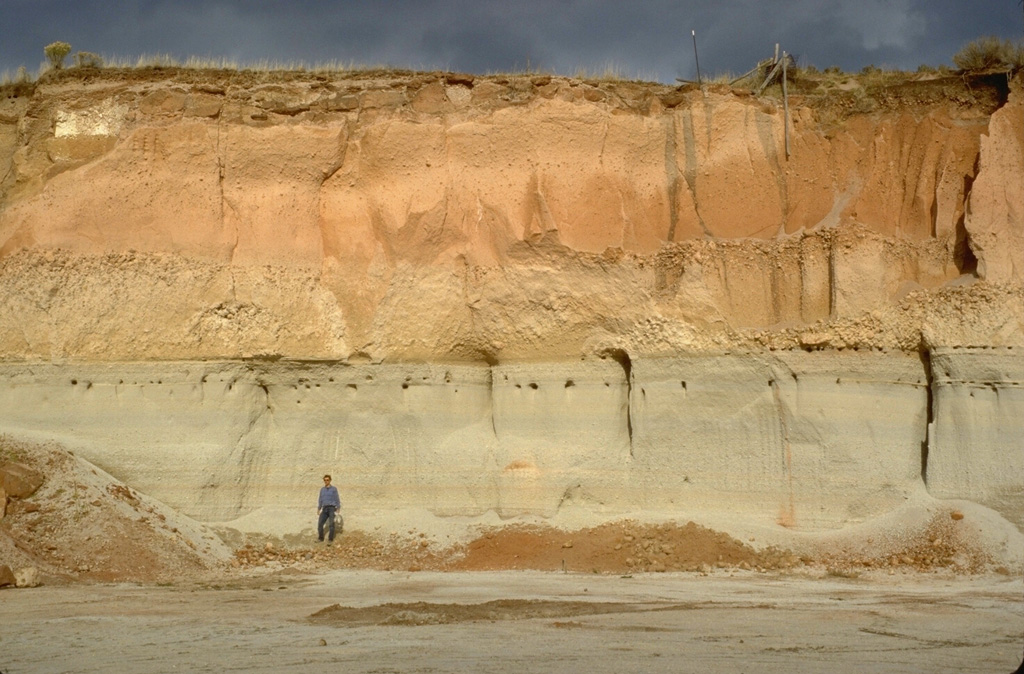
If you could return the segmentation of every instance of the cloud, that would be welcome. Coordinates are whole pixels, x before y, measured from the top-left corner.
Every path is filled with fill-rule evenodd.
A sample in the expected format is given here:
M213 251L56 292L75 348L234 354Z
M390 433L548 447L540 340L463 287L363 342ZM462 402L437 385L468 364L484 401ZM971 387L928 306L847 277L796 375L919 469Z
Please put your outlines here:
M858 70L868 63L908 68L949 58L964 42L987 33L1017 39L1021 26L1021 8L1015 0L972 2L968 0L633 0L291 0L75 0L0 0L0 25L18 27L0 41L0 70L40 64L44 44L58 39L70 42L74 49L125 57L160 53L176 57L226 57L242 63L331 63L423 69L441 68L481 73L536 69L571 74L581 68L596 73L611 67L625 76L672 82L677 77L694 78L696 71L689 31L696 30L704 74L745 71L772 53L774 43L816 65Z
M862 0L858 4L841 4L838 15L841 28L849 30L859 36L861 46L870 53L884 47L890 47L903 51L911 49L915 44L917 39L926 34L928 21L923 13L912 8L910 0Z

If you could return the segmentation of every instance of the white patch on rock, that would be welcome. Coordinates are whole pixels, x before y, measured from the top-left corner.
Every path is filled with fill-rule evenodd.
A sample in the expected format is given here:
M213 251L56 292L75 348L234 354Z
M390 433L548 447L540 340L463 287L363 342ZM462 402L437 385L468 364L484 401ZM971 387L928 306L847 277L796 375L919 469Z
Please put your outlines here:
M56 111L54 133L55 137L92 136L116 136L120 131L128 112L128 107L108 100L95 107L79 110L60 110Z
M471 97L471 90L467 87L463 85L455 85L451 86L447 86L445 90L446 95L449 101L456 105L460 105L468 103Z

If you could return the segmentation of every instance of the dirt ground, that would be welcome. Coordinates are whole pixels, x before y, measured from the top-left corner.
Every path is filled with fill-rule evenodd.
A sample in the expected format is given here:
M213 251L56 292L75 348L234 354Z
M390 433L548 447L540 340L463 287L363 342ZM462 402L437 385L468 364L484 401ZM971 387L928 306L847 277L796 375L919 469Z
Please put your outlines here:
M417 530L383 533L345 529L333 545L249 539L230 547L208 529L136 491L56 445L31 445L0 437L0 467L16 463L38 474L43 483L30 497L7 498L0 523L0 566L38 568L41 586L0 589L0 673L36 672L305 671L318 665L340 665L347 672L741 671L749 672L836 671L879 672L1010 672L1019 664L1024 639L1024 583L1016 569L1001 567L966 533L964 513L940 509L926 525L864 545L831 543L804 555L772 547L760 548L692 522L642 523L628 519L574 531L527 525L482 528L458 543L443 543Z
M692 522L647 523L623 520L572 531L534 525L480 527L462 541L444 543L416 529L388 533L345 529L332 546L304 540L239 540L231 547L203 526L150 499L56 445L31 445L0 437L0 468L15 463L39 474L41 486L29 496L6 499L0 524L0 566L37 568L41 586L0 589L0 673L134 671L304 671L313 665L343 665L346 672L546 672L558 669L590 672L820 671L895 672L1013 672L1024 646L1024 583L1018 570L1001 566L968 532L969 517L955 509L939 509L927 524L862 544L834 541L800 554L774 547L759 547Z
M949 574L879 573L860 578L740 571L703 576L691 573L598 574L524 571L480 572L333 571L312 575L285 570L248 572L217 582L160 585L82 584L0 592L0 670L7 674L46 672L218 672L339 671L350 672L593 672L823 672L1013 672L1024 648L1024 609L1022 580L991 574L966 577Z

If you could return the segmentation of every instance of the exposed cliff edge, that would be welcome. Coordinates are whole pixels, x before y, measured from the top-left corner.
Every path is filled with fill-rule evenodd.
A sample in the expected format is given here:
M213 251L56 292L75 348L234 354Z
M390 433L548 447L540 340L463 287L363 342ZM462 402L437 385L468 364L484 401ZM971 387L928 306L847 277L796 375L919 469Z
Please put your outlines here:
M121 479L202 520L225 520L276 507L301 508L293 495L326 466L337 465L361 508L422 507L441 515L552 514L576 503L602 512L734 510L787 527L831 528L877 516L920 496L981 502L1021 526L1024 515L1024 98L1021 75L913 81L823 98L808 90L791 97L788 130L780 101L740 91L533 76L477 77L450 74L368 73L339 76L160 71L121 76L57 77L0 104L0 433L60 440Z

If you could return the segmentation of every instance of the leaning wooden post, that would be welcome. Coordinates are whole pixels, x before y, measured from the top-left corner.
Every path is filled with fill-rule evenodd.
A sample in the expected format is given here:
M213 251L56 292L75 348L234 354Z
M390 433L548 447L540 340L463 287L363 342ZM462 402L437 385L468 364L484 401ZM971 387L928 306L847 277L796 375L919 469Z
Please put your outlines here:
M788 93L787 90L787 65L788 57L785 51L783 51L782 60L782 87L784 107L784 125L785 153L787 160L790 156L789 123Z
M763 91L774 79L776 75L779 71L781 66L780 62L776 61L774 66L771 70L766 78L757 90L755 95L760 95Z

